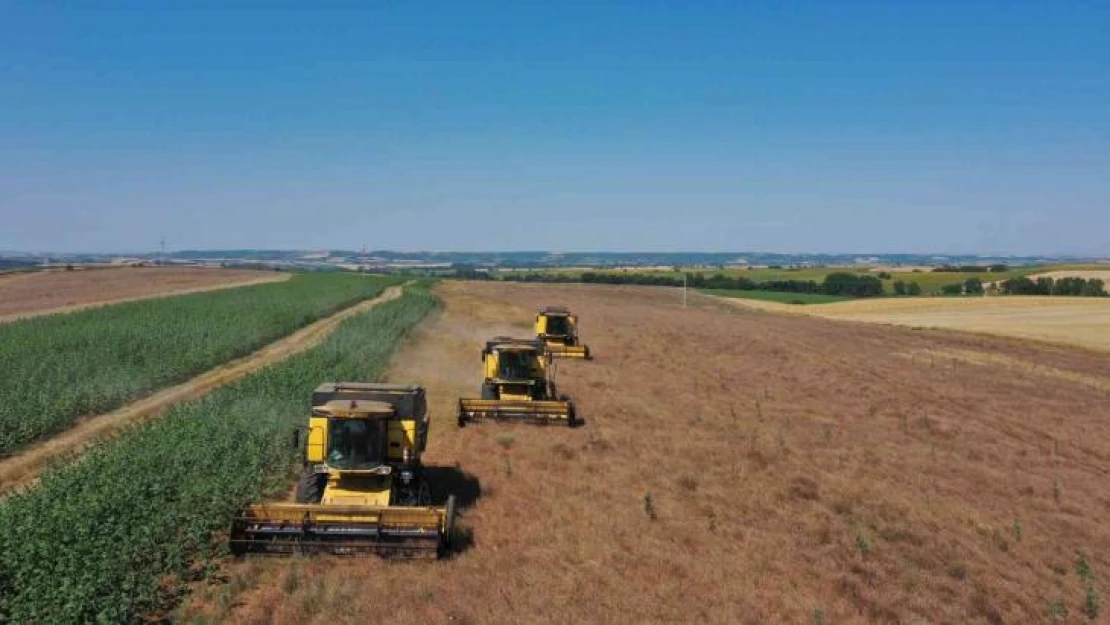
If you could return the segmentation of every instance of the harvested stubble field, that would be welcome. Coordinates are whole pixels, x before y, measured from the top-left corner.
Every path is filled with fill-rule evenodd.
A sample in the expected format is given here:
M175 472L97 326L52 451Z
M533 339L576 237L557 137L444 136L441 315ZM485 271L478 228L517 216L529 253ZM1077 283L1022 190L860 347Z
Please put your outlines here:
M735 305L761 308L770 311L813 315L830 318L915 327L942 328L1024 338L1110 351L1110 298L1049 297L1033 296L994 296L979 297L874 298L822 305L788 306L779 303L751 300L731 300Z
M0 276L0 322L34 315L73 311L80 308L103 304L224 288L288 279L290 274L258 271L181 267L148 268L121 267L112 268L66 271L60 270L15 274Z
M1066 611L1070 622L1088 622L1085 610L1105 599L1110 568L1107 476L1110 472L1110 355L997 338L839 322L799 315L775 315L699 298L685 311L675 290L614 287L444 283L438 288L447 308L395 357L391 378L428 384L434 417L428 464L458 467L479 479L463 522L473 533L471 546L452 560L440 563L329 559L228 561L222 582L200 586L178 616L186 621L347 623L383 620L399 623L445 622L1014 623L1046 622ZM455 398L477 391L481 340L508 331L524 336L536 306L565 302L582 316L584 337L597 356L595 362L559 364L560 389L575 396L587 424L579 429L490 424L457 430L452 420Z

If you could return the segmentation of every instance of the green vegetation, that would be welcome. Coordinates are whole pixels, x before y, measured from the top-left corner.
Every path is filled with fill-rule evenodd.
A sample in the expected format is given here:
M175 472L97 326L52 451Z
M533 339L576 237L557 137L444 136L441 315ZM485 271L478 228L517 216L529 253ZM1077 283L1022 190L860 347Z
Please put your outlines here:
M41 317L0 325L0 435L0 455L67 428L81 416L107 412L154 389L166 386L248 353L338 309L380 293L394 279L347 275L299 274L284 282L120 304L76 313Z
M204 577L210 557L224 552L225 533L236 510L250 502L285 491L293 457L290 447L290 429L303 421L312 389L323 380L377 380L398 343L438 302L424 289L408 289L405 296L346 321L320 346L251 375L202 399L175 407L159 419L132 428L69 464L48 471L37 487L0 502L0 622L133 622L158 618L170 607L186 582Z
M1079 277L1066 277L1055 279L1048 277L1040 277L1035 280L1025 277L1019 277L1002 282L999 289L1005 294L1018 295L1075 296L1098 297L1107 296L1104 280L1099 279L1086 279Z
M787 292L753 291L722 289L700 289L698 291L711 295L734 298L752 299L802 305L826 303L845 301L853 298L843 296L837 296L813 293L793 293Z
M826 275L821 283L811 280L778 280L757 282L742 276L727 276L723 274L706 275L700 273L686 274L678 277L657 273L615 273L603 272L584 272L579 275L543 272L505 274L501 279L525 282L556 283L579 282L590 284L629 284L649 286L687 287L700 289L779 292L797 294L820 294L850 297L870 297L884 294L881 280L873 275L833 272ZM472 275L459 273L456 277L474 279Z

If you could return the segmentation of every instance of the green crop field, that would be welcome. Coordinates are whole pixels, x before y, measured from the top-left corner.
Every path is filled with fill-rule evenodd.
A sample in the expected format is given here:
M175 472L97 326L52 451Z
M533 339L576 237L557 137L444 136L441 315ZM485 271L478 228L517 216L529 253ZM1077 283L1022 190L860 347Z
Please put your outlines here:
M764 291L752 291L725 289L698 289L698 291L710 295L734 298L752 299L792 304L817 304L844 301L853 299L849 297L820 294Z
M132 428L68 464L49 471L36 487L0 502L0 622L37 623L86 622L123 623L164 617L185 583L203 576L209 558L224 551L223 537L236 510L253 501L288 489L287 479L293 462L289 433L306 418L311 392L319 382L338 380L374 380L380 377L395 347L419 321L437 306L437 299L424 289L408 288L404 296L346 321L322 345L251 375L202 399L171 408L163 417Z
M81 416L106 412L157 389L246 354L340 308L380 293L393 279L342 274L301 274L283 282L114 305L87 311L29 319L0 325L0 456L67 428Z

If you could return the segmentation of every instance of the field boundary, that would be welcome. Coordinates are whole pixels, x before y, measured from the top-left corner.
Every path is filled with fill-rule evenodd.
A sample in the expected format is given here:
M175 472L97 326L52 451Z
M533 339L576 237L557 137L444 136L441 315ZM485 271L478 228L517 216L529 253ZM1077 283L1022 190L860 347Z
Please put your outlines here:
M14 489L31 484L49 463L63 456L78 453L93 442L133 423L152 417L177 404L202 397L219 387L240 379L266 366L317 346L344 321L383 303L397 299L403 294L403 287L397 285L388 287L377 297L350 306L317 321L248 355L228 362L179 384L158 391L151 395L107 413L87 418L55 436L24 449L0 461L0 497Z

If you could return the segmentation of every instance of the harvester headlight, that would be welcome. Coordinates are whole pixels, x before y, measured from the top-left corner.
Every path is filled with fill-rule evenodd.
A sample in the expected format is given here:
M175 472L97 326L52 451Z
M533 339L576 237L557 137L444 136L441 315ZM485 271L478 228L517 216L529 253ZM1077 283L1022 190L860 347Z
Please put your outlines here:
M403 483L408 484L413 480L414 476L412 471L407 469L400 472L400 478Z

